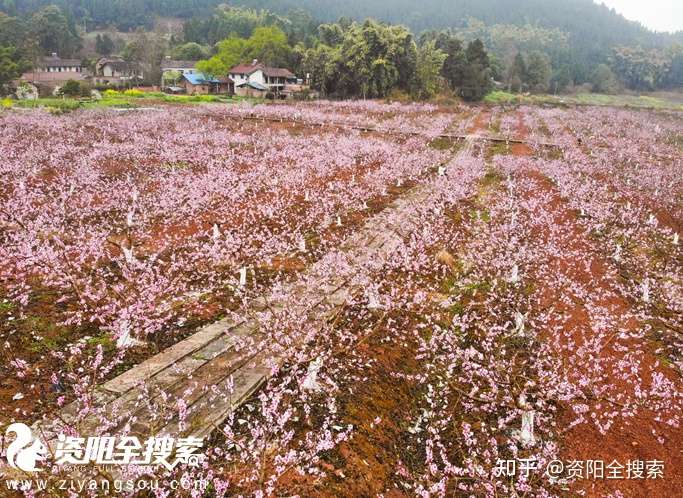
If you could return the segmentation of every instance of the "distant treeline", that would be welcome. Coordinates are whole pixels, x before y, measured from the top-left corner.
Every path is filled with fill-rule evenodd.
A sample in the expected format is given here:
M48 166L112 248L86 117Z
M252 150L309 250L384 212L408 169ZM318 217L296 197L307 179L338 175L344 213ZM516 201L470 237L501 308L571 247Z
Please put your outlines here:
M468 85L442 68L457 67L462 76L467 66L467 49L478 39L486 56L486 70L467 77L477 81L483 74L509 91L560 92L578 87L611 93L625 87L641 91L683 86L683 34L657 34L590 0L516 0L512 6L507 0L351 0L235 0L230 7L221 0L0 0L0 86L42 53L57 52L64 57L80 54L82 32L112 26L121 31L138 31L137 37L123 48L123 41L100 36L97 41L97 52L105 56L116 50L127 58L146 65L152 82L159 76L159 64L163 55L206 60L204 68L215 72L236 60L262 52L253 47L277 41L279 54L287 54L277 60L299 74L310 73L315 85L324 93L346 95L379 95L394 87L420 96L435 90L434 65L441 67L435 74L462 93ZM154 15L185 18L182 35L170 38L157 36L151 28ZM360 39L372 47L377 58L367 58L356 68L352 59ZM364 82L344 71L363 71ZM407 53L405 60L396 55L395 49ZM267 33L259 28L277 28ZM405 46L394 46L399 39Z
M112 26L122 31L129 31L139 27L151 28L155 16L162 16L188 18L195 16L209 15L216 6L224 2L216 0L0 0L0 10L12 16L29 14L49 5L56 5L69 17L90 29Z

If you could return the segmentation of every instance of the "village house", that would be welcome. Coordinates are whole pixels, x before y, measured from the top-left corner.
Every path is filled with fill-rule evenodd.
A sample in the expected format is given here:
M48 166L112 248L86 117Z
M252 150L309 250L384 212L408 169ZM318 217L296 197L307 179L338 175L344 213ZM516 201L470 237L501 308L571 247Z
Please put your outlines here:
M137 65L132 64L117 56L103 57L98 60L95 65L95 73L93 81L98 84L117 86L125 86L136 83L142 80L143 76L142 72Z
M170 90L174 92L181 91L185 84L185 80L182 78L187 74L193 74L197 72L196 65L196 61L173 60L170 56L166 56L161 63L161 70L162 74L161 79L161 90Z
M82 66L81 61L77 59L62 59L56 53L52 53L51 56L42 57L37 60L33 70L22 75L19 82L26 82L42 88L53 89L64 84L68 80L84 81L88 77L87 73Z
M263 96L268 93L279 94L285 90L289 84L296 83L296 77L292 72L285 68L278 68L268 67L258 62L258 60L254 60L249 64L241 64L234 67L228 73L229 77L234 81L236 94L242 96Z
M209 77L200 72L184 74L180 83L188 95L215 94L234 94L234 82L229 78L224 77L218 78Z
M36 69L42 72L53 73L59 73L63 72L70 73L82 73L82 65L80 60L76 59L63 59L59 57L57 53L53 53L49 56L41 57L38 61Z
M173 60L170 56L166 56L161 63L161 68L162 72L178 72L182 74L191 74L197 72L196 67L197 62L193 61Z

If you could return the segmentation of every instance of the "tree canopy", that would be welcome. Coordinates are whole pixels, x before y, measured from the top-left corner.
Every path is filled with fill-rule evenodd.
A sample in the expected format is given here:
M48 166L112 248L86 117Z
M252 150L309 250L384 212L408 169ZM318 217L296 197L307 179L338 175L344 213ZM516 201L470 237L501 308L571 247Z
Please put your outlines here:
M229 69L238 64L256 59L265 64L273 66L279 66L288 65L291 53L291 49L287 41L287 37L281 29L275 26L264 26L255 29L249 38L241 38L237 36L232 36L218 43L216 55L208 59L202 60L196 65L198 69L208 75L224 75L228 73Z

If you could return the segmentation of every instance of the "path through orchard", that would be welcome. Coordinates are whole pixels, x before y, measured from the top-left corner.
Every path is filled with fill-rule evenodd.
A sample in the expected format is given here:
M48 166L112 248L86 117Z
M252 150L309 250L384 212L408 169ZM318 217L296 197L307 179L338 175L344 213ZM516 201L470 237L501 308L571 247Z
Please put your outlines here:
M238 313L243 320L227 318L202 328L198 332L98 387L93 396L92 413L76 424L82 435L102 426L115 434L125 427L133 435L144 437L159 434L178 434L205 437L212 433L232 412L249 398L287 358L287 354L296 344L270 344L262 331L268 319L281 312L299 317L310 326L319 327L334 320L346 303L362 290L362 284L353 282L354 268L390 256L417 227L415 207L425 203L450 165L469 152L476 141L488 138L483 135L470 134L445 169L441 167L427 182L410 189L348 238L333 257L345 259L345 274L330 273L325 257L314 264L295 281L273 290L270 294L256 299ZM73 425L81 408L76 402L66 406L54 420L37 424L47 441L53 442L65 424ZM180 411L176 401L182 398L187 405ZM391 221L401 219L400 225Z

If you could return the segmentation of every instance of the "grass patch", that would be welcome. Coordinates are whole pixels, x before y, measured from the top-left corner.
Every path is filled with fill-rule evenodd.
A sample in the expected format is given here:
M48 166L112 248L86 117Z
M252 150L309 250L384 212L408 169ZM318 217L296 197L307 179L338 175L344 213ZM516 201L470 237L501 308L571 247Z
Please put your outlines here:
M66 327L60 326L49 320L40 316L29 316L18 322L18 328L21 335L25 342L26 349L34 353L45 353L51 351L56 351L69 342L70 332ZM33 334L41 338L37 341L33 339Z
M582 105L603 106L630 107L656 109L664 109L683 110L683 105L657 97L643 95L639 96L633 95L611 95L592 93L581 93L574 95L528 95L516 94L503 91L494 91L487 95L484 100L488 104L539 104L562 105Z
M665 138L665 143L674 147L675 147L681 151L683 151L683 134L677 134L673 133L669 135L668 135L666 139Z
M90 347L96 348L97 346L101 346L105 352L110 352L116 350L116 344L114 340L109 334L104 334L99 336L89 338L86 342Z
M490 129L493 133L498 134L500 134L501 128L501 124L502 118L499 116L497 119L490 124Z
M429 142L429 146L434 149L441 151L448 151L457 152L461 148L463 144L462 140L449 137L438 137Z
M497 185L503 182L505 178L498 170L492 169L488 169L487 173L481 178L480 182L483 187L489 187Z
M487 281L480 282L475 282L461 286L459 290L469 297L473 297L477 295L477 293L483 292L485 294L489 292L491 288L491 283Z
M552 146L543 148L542 153L543 158L550 160L558 160L563 158L564 156L563 150L559 147Z
M109 108L115 108L132 109L160 103L181 104L226 103L235 103L245 100L253 102L260 102L260 99L248 99L236 96L218 95L170 95L159 92L145 92L135 89L125 91L107 90L103 92L101 100L89 99L50 98L40 98L36 100L21 100L3 99L1 108L10 108L14 106L25 108L43 108L55 114L62 114L74 111L78 109Z
M497 155L506 155L510 154L511 150L510 146L504 142L495 142L488 145L486 150L485 157L488 161Z
M0 313L11 313L15 308L14 304L10 301L3 301L1 302L0 303Z
M485 208L480 208L482 209L477 209L470 211L470 218L473 220L478 220L487 223L491 220L490 212Z
M163 164L162 166L166 169L170 170L171 171L188 169L192 167L193 165L188 162L184 161L177 161L173 162L168 162Z

